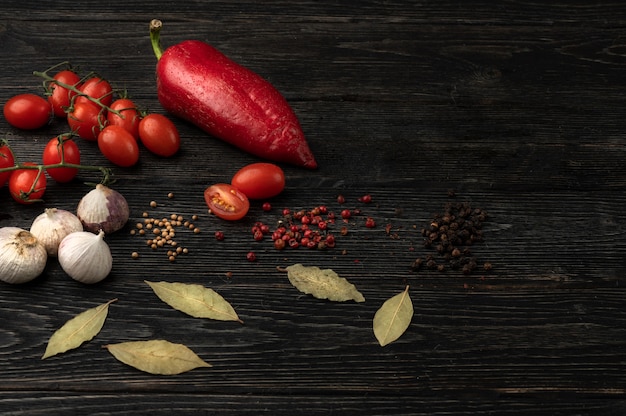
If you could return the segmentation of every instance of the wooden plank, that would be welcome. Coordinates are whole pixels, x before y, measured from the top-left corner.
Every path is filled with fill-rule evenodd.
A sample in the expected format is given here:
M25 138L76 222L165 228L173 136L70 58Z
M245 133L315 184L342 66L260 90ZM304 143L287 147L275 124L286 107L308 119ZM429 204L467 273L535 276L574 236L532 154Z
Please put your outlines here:
M530 4L522 2L477 1L470 7L449 1L432 3L364 1L351 8L340 3L288 2L132 2L120 12L122 2L84 2L89 14L66 0L44 9L37 1L0 6L1 79L0 101L23 91L39 91L40 80L30 74L64 60L101 73L151 111L162 112L155 95L153 56L146 28L151 17L164 19L163 45L194 37L208 41L274 82L295 108L321 167L315 172L284 165L288 180L286 191L272 200L273 211L265 212L257 200L245 221L227 224L207 214L201 192L211 183L228 181L239 167L257 160L177 119L182 136L182 152L168 160L143 153L138 167L116 170L117 187L131 204L131 222L122 232L106 237L116 259L111 276L96 286L79 285L68 278L55 261L50 261L43 276L24 286L3 285L0 294L0 407L10 414L48 414L60 411L152 414L220 411L245 414L341 413L378 414L621 414L624 410L624 226L623 99L625 62L622 41L626 10L615 2ZM411 270L414 259L434 253L423 246L422 228L449 201L467 201L489 212L484 243L471 247L480 262L491 261L494 270L466 276L457 271ZM256 221L276 225L283 209L309 209L322 204L333 210L360 208L364 214L352 220L332 251L274 250L270 241L254 242L250 230ZM214 366L167 378L147 375L117 362L102 346L110 342L162 338L186 344ZM169 308L154 296L143 280L165 280L204 284L220 292L237 310L244 324L195 320ZM358 286L367 300L364 304L324 302L299 293L276 268L296 263L332 268ZM178 239L191 253L173 264L130 232L145 210L155 216L198 214L199 235L180 232ZM101 334L79 349L42 361L46 341L57 328L78 312L117 297ZM372 316L384 301L408 286L415 305L415 318L404 337L384 348L378 346L371 330ZM48 139L68 129L60 120L37 132L17 132L0 118L0 130L7 133L19 160L36 160ZM95 176L82 173L79 181L64 186L50 182L45 204L73 210ZM43 205L17 206L3 187L0 191L0 225L28 227ZM92 143L80 142L85 164L106 164ZM367 215L378 221L375 229L363 227ZM360 204L357 198L371 193L373 204ZM257 263L244 260L251 249L257 254ZM218 229L227 236L221 243L212 236ZM342 206L335 201L340 193L349 201Z
M135 393L107 394L89 394L87 401L84 395L72 395L51 393L40 395L37 400L29 399L34 392L18 392L13 396L0 401L4 409L15 409L11 414L45 415L59 411L82 412L93 412L102 411L102 404L107 403L106 411L115 414L141 414L168 415L173 412L209 414L214 412L238 414L266 414L289 415L295 411L313 415L324 415L334 412L355 414L363 412L373 415L446 415L453 414L464 415L487 414L491 412L506 415L536 415L537 409L531 405L517 403L514 399L502 398L497 405L483 398L468 397L464 400L442 397L436 399L432 397L416 398L409 396L387 397L372 397L363 392L362 396L353 398L336 395L330 401L327 396L282 396L254 395L238 396L220 395L200 396L196 395L164 394L147 396ZM566 404L547 399L541 406L546 413L558 414L579 413L582 405L585 413L600 414L618 414L624 410L624 404L619 402L610 404L598 399L588 399ZM29 406L27 410L18 405L27 399Z

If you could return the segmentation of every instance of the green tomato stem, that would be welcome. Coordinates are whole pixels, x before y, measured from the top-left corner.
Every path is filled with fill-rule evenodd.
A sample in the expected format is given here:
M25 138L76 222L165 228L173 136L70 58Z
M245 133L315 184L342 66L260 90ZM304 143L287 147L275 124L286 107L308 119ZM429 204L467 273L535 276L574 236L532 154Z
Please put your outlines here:
M44 88L49 91L48 83L53 83L77 94L72 99L70 105L71 108L76 97L80 96L85 98L99 106L103 109L123 117L120 111L113 109L102 102L102 99L114 93L112 91L108 94L99 98L95 98L88 95L79 90L75 85L71 85L55 79L54 77L50 76L48 72L55 68L56 68L67 63L63 62L45 70L46 71L33 71L33 75L43 78Z
M37 183L38 183L41 176L41 175L45 175L43 168L44 167L38 167L38 170L37 175L31 186L30 190L26 192L20 191L20 198L24 199L25 200L29 200L31 194L40 191L40 189L35 187ZM32 200L35 201L37 200Z
M106 185L113 182L112 176L113 176L111 169L105 167L97 166L74 164L63 161L53 164L40 164L36 165L19 163L11 167L4 168L0 168L0 173L9 172L21 169L35 169L39 170L39 174L38 179L44 170L56 168L70 168L89 171L100 171L103 177L100 183Z

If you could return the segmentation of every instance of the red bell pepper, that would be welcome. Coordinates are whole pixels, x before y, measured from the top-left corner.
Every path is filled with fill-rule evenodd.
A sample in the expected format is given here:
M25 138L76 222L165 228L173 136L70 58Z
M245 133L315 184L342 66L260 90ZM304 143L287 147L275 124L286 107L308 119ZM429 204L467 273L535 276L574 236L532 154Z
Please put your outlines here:
M256 73L238 64L207 43L195 40L184 41L161 51L159 38L162 22L154 19L150 25L150 35L153 48L158 61L156 70L158 99L165 110L194 124L208 133L252 154L272 161L289 163L312 169L316 168L317 164L307 142L296 115L285 99L276 88Z

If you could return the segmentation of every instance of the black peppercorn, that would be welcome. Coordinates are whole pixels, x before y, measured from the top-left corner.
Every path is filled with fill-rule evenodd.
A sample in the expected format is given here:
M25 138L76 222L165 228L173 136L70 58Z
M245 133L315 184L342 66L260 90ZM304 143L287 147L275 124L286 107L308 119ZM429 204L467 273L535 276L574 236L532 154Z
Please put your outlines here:
M450 202L445 204L442 212L433 214L432 218L425 227L421 229L421 234L424 238L424 247L434 249L437 254L445 262L441 265L431 254L427 257L425 262L427 269L447 270L446 263L452 270L461 268L464 274L469 274L478 268L477 261L473 256L469 247L484 240L482 225L488 216L486 212L480 208L472 207L469 202ZM491 263L485 263L482 268L485 272L491 270ZM416 267L415 261L412 267L414 269L422 264L421 258Z

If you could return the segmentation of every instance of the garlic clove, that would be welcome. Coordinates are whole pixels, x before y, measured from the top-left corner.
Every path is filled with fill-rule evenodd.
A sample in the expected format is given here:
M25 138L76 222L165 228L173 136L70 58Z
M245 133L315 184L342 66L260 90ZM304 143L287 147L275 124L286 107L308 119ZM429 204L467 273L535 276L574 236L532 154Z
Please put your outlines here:
M41 214L35 218L30 228L30 232L43 244L46 249L48 256L56 257L58 251L58 247L63 238L72 232L83 231L83 226L79 218L69 211L55 208L48 208Z
M41 274L45 268L47 260L47 255L45 247L41 243L32 233L17 227L4 227L0 229L0 280L7 283L16 284L25 283L32 280Z
M104 240L105 233L101 231L97 234L86 231L80 231L69 234L62 240L58 250L58 260L63 270L73 279L83 283L90 284L96 283L102 280L108 276L112 268L112 256L108 245Z
M128 203L122 194L102 184L98 184L97 186L83 197L79 203L77 209L77 215L83 224L84 229L93 233L98 233L101 229L106 234L110 234L123 228L127 222L130 215Z

